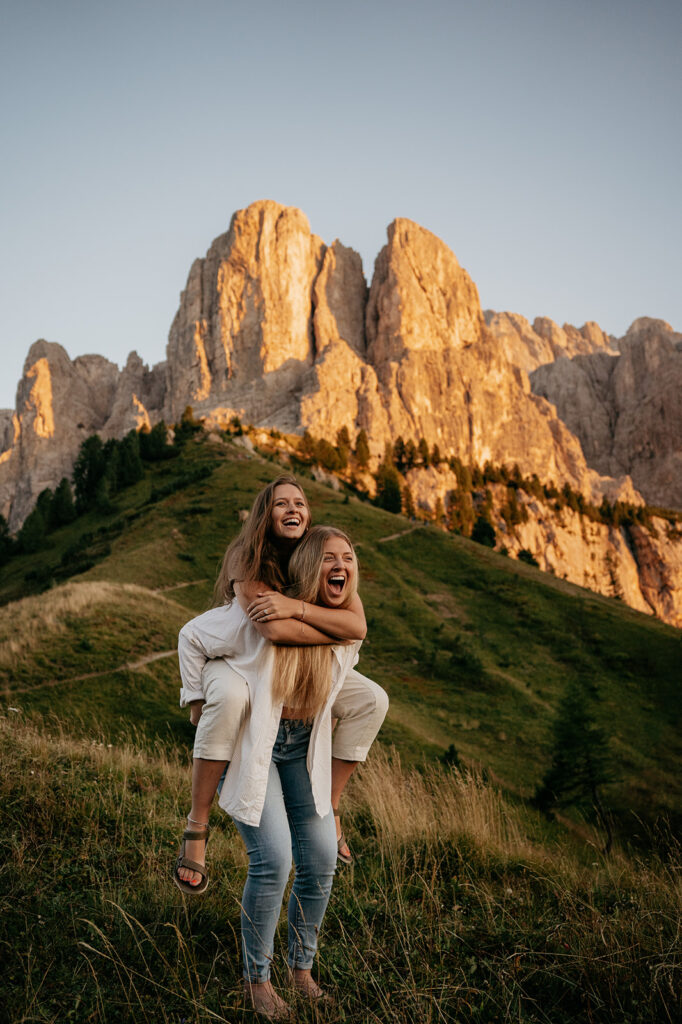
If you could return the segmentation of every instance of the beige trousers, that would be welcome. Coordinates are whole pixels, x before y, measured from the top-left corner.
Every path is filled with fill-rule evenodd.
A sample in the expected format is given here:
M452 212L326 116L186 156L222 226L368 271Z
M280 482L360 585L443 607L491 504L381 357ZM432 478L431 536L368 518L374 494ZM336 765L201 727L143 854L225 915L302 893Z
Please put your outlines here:
M249 692L244 678L235 671L224 658L208 660L202 672L202 684L205 700L195 737L194 758L231 761L242 724L249 710ZM332 757L348 761L364 761L388 711L388 696L380 686L353 669L349 672L332 708L332 717L339 720L333 736Z

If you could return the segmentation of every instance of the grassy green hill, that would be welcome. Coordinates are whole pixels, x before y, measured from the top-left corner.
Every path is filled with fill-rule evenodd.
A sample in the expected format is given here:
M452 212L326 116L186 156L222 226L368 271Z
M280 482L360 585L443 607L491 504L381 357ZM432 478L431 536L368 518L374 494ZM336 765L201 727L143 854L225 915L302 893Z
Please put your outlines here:
M369 628L359 668L387 687L392 705L381 738L383 751L394 745L403 767L381 754L357 777L348 809L359 866L339 881L322 967L347 996L339 1019L390 1021L534 1021L675 1019L674 884L652 848L680 820L679 631L461 538L412 522L305 479L315 521L347 528L357 545ZM198 438L175 459L148 466L144 480L120 494L107 515L88 514L54 533L42 551L13 558L0 572L0 707L4 747L2 931L14 985L8 1020L178 1021L242 1019L225 988L236 984L236 902L246 862L229 824L212 849L213 860L229 867L216 873L213 898L189 906L164 882L187 798L192 729L178 706L176 638L181 623L209 606L217 566L255 492L282 467L231 443ZM607 861L597 851L603 840L575 810L547 823L526 804L550 762L553 718L566 687L579 679L597 688L596 718L607 737L614 778L602 792L620 841ZM440 769L439 760L454 743L464 774Z
M678 702L681 633L648 617L458 537L413 523L306 479L314 520L333 522L348 530L358 547L369 628L359 667L387 688L392 706L383 736L409 759L436 758L453 742L466 764L484 766L512 792L529 796L544 772L550 751L552 718L568 679L576 676L596 683L600 699L597 713L608 736L617 774L609 794L610 805L623 816L629 808L645 819L680 807ZM118 497L118 507L107 517L86 516L53 534L45 550L15 559L2 570L0 589L0 688L24 710L96 719L107 734L132 725L155 736L189 738L184 717L176 707L177 667L172 655L131 670L132 662L174 649L178 629L186 619L210 606L213 581L226 544L238 529L238 513L281 467L230 444L213 444L203 439L185 447L180 458L152 466L144 480ZM17 605L16 600L27 589L43 587L64 572L64 552L75 552L71 560L95 563L84 572ZM212 472L205 479L172 490L202 467Z

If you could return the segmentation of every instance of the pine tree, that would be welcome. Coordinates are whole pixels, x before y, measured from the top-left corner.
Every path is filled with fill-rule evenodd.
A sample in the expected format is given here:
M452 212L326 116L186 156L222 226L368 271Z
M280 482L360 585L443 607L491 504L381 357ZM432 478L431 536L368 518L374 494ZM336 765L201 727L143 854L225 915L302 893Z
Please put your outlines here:
M445 521L445 511L443 501L440 495L437 500L434 515L434 521L437 525L442 526Z
M462 465L461 460L456 456L454 455L449 458L448 463L449 467L455 474L459 484L462 469Z
M67 478L63 477L55 491L50 508L48 524L50 528L55 529L71 522L75 519L76 514L71 487Z
M315 451L316 461L322 466L332 472L342 468L339 453L336 447L325 439L320 439L315 444Z
M23 523L18 535L18 545L20 550L27 553L32 553L38 550L44 543L46 536L46 523L42 511L36 506Z
M443 460L442 459L440 451L438 444L434 444L432 449L431 458L431 464L437 468Z
M315 461L317 453L316 442L308 430L305 429L299 449L299 453L306 458Z
M430 459L429 454L428 445L425 438L421 437L417 447L417 452L419 460L424 467L428 467Z
M377 487L375 502L378 506L394 513L400 513L402 505L402 500L399 474L393 465L384 461L379 468L375 476Z
M104 473L106 467L104 455L104 446L99 435L95 434L87 438L81 445L73 470L73 480L75 492L76 508L79 513L86 511L93 506L98 485Z
M50 511L53 498L53 493L48 487L38 494L35 507L40 511L47 529L49 527Z
M402 497L402 505L404 514L411 519L415 519L415 508L412 494L409 485L407 485L403 488Z
M119 488L127 487L139 481L144 475L144 469L140 455L140 444L138 432L132 429L122 440L119 445Z
M494 527L485 515L479 515L475 521L471 535L471 539L480 544L491 548L495 548L496 535Z
M406 468L406 452L405 443L401 435L396 440L393 449L393 453L394 463L399 472L403 473Z
M150 430L141 430L139 433L140 452L141 458L147 461L159 461L168 458L174 454L172 447L168 443L166 426L163 420L158 423Z
M361 429L358 434L356 440L355 457L358 467L364 471L369 467L370 453L367 435L365 430Z
M405 469L408 470L415 467L417 460L417 450L413 441L410 438L405 445Z
M4 516L0 515L0 565L5 564L15 551L15 543L11 536L7 522Z
M610 849L612 838L609 821L603 807L600 792L601 787L613 779L607 739L602 729L597 725L594 711L597 695L596 688L582 678L569 681L558 709L553 728L553 744L551 764L536 792L534 803L546 814L554 807L562 808L572 806L583 809L593 808L606 833L607 840L604 853Z
M180 423L175 425L174 432L174 437L175 443L181 445L202 429L201 423L194 419L193 406L186 406L181 418Z
M351 447L351 443L348 428L344 426L337 431L336 440L336 448L339 459L339 467L342 471L347 468Z
M113 495L120 489L121 467L121 460L120 445L119 441L115 439L111 439L106 442L104 446L104 458L105 464L104 477L106 477L108 494Z
M350 451L351 443L348 427L344 426L337 431L336 442L337 447L344 447Z

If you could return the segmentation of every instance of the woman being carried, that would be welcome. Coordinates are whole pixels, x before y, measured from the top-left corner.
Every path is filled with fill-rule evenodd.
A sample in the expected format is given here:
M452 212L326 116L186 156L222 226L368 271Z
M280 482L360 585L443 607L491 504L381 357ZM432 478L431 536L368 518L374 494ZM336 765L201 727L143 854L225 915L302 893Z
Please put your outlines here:
M325 995L310 976L319 930L327 905L337 858L337 842L331 800L332 707L355 660L361 641L335 645L277 646L267 641L235 601L229 608L217 608L190 623L181 634L181 665L185 683L188 661L196 657L188 647L206 647L198 638L211 636L220 619L229 616L232 639L223 652L249 688L250 708L239 734L220 796L220 805L231 814L248 850L249 868L242 901L242 937L245 989L255 1009L274 1019L286 1019L290 1010L269 982L274 936L293 856L296 872L288 907L288 960L293 986L313 1000ZM338 609L351 608L356 598L357 564L351 542L343 532L327 525L312 528L291 557L289 570L296 601L306 608L321 606ZM175 872L176 882L182 861L180 856Z
M202 892L206 886L204 833L196 831L206 824L219 780L231 758L239 731L249 708L249 692L243 677L234 668L229 657L234 632L243 618L234 611L240 606L263 637L278 645L314 645L363 640L367 628L361 600L356 593L347 608L323 607L284 595L290 557L309 527L311 518L306 496L294 477L284 474L260 490L239 535L228 545L216 585L214 609L188 623L179 634L179 653L182 678L181 705L190 704L190 718L197 727L192 776L192 807L187 821L196 838L186 836L185 857L200 866L196 869L180 868L179 880L188 885L187 891ZM358 762L364 761L387 712L388 698L383 688L352 669L334 703L333 715L338 721L332 749L332 800L336 815L339 858L347 864L352 860L337 816L340 796Z

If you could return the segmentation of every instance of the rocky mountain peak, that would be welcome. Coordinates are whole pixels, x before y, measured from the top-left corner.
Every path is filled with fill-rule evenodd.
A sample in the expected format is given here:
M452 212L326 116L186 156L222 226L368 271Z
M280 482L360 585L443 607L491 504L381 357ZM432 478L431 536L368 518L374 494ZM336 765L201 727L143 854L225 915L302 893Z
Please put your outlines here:
M71 361L62 346L42 341L31 347L14 415L0 418L4 447L0 457L0 502L16 527L38 486L53 486L70 468L82 437L97 430L106 438L159 420L178 421L187 405L217 426L236 415L254 425L333 438L340 427L368 432L373 459L381 459L386 443L399 436L438 445L443 456L455 455L469 463L519 464L523 472L566 482L590 495L629 493L625 459L598 460L612 425L602 396L614 385L626 393L633 373L659 373L661 338L677 341L670 327L644 318L632 325L627 337L628 358L618 359L617 344L592 321L579 328L540 317L531 324L517 313L482 313L475 284L444 241L411 220L397 217L390 225L368 289L359 255L337 239L330 247L313 233L302 211L264 199L234 213L229 226L191 266L169 336L166 362L150 370L133 352L122 371L101 356L83 356ZM534 373L533 395L527 374L543 364L570 363L572 395L584 360L590 360L590 409L599 441L590 447L550 384ZM659 338L647 348L642 338ZM576 405L585 413L587 398Z
M388 242L378 255L369 296L367 315L368 356L374 364L397 357L404 351L444 351L454 348L462 348L479 341L485 328L476 287L466 271L461 268L454 254L439 238L410 220L398 218L387 227Z

